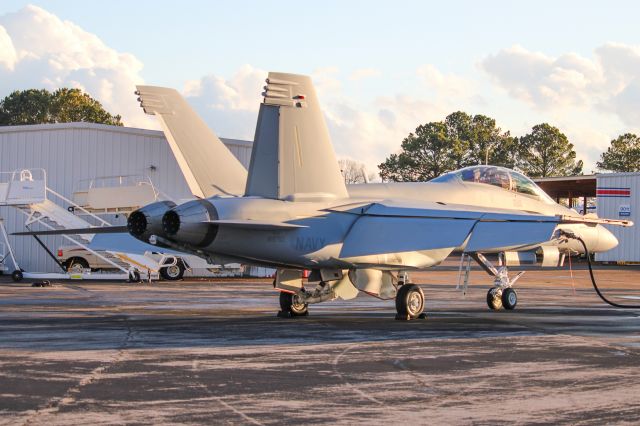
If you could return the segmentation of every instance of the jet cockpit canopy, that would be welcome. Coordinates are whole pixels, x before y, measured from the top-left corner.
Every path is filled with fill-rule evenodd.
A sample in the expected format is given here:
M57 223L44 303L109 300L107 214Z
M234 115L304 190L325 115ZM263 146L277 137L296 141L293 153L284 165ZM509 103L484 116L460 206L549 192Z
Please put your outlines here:
M529 196L538 198L546 202L553 203L555 202L539 187L530 179L524 175L513 170L496 166L477 165L464 168L444 174L430 181L431 182L459 182L485 184L490 185Z

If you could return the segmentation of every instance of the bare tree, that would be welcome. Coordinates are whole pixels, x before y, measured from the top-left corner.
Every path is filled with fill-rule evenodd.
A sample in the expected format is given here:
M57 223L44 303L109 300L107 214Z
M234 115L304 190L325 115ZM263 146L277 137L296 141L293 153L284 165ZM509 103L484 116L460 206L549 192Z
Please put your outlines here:
M345 182L345 184L350 184L365 183L375 178L375 174L371 173L367 174L365 165L361 163L351 159L344 158L339 160L339 166Z

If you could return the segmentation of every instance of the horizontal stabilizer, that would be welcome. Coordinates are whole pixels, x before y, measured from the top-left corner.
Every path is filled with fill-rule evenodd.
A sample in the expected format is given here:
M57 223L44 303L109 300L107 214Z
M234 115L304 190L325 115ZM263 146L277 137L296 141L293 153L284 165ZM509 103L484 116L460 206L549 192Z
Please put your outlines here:
M289 230L303 228L307 228L307 226L275 221L240 220L213 220L206 222L209 223L221 226L260 230Z
M122 233L128 233L128 229L126 225L120 226L89 227L82 228L53 230L32 231L18 232L13 233L10 235L22 236L45 235L69 235L92 234Z

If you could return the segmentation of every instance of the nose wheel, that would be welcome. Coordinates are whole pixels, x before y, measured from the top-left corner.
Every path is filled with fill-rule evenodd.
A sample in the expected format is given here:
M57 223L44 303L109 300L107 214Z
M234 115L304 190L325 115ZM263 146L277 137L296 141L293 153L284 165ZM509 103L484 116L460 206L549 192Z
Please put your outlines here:
M514 310L518 302L517 292L511 287L502 289L495 287L490 289L487 293L487 303L488 307L492 310L499 310L503 308L507 310Z

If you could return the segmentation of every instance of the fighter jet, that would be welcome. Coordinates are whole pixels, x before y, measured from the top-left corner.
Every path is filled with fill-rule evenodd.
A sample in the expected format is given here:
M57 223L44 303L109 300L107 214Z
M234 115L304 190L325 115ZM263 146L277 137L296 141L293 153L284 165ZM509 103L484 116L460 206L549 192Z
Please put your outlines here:
M454 252L476 261L494 278L494 284L487 294L487 304L493 309L514 309L517 303L517 294L513 286L519 276L511 277L507 267L533 253L542 252L544 264L557 264L561 254L577 250L559 232L568 228L583 236L591 252L607 250L617 245L616 239L602 224L630 226L631 222L582 216L554 202L528 178L516 171L490 166L478 166L455 171L427 183L405 184L371 184L346 187L342 178L316 93L308 76L269 72L260 107L251 161L243 194L234 193L231 188L238 183L231 182L219 187L219 193L208 198L193 200L177 206L162 201L144 207L129 216L126 230L139 241L198 255L217 262L221 259L277 268L274 285L279 291L282 316L307 316L309 305L339 298L351 299L361 292L385 299L395 299L398 319L414 319L423 315L425 304L423 290L406 278L406 272L436 266ZM193 173L193 187L202 187L209 178ZM91 228L91 233L122 232L121 226L104 229ZM498 254L502 262L495 266L485 255ZM311 270L305 286L302 273ZM180 112L175 112L174 120L179 120ZM200 160L216 164L212 158Z
M177 90L164 87L139 85L136 92L141 107L145 113L156 116L175 155L192 192L195 197L202 198L218 195L243 196L247 178L247 170L220 140ZM475 166L443 175L429 182L411 183L358 184L345 186L350 197L371 198L400 198L411 200L467 204L470 193L462 188L474 188L474 183L486 184L509 190L510 199L502 200L504 192L484 186L476 187L487 191L472 191L473 205L487 207L500 205L504 202L517 208L526 205L529 211L544 212L536 210L536 203L531 204L531 200L541 200L550 205L556 205L551 198L528 178L515 171L493 166ZM618 245L614 236L603 228L592 223L562 225L562 228L579 234L594 251L606 251ZM576 240L555 240L544 246L548 258L556 254L553 248L557 247L566 253L584 254L584 247ZM455 190L432 184L445 181L462 185ZM529 197L515 197L516 194L525 194ZM567 208L559 213L568 215ZM573 209L570 214L577 215Z

